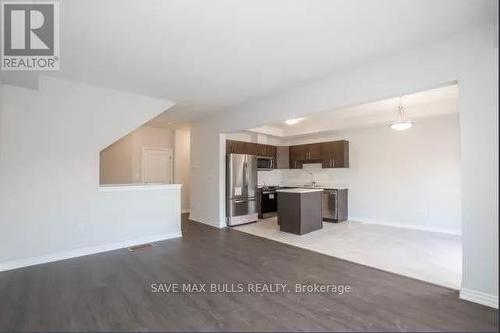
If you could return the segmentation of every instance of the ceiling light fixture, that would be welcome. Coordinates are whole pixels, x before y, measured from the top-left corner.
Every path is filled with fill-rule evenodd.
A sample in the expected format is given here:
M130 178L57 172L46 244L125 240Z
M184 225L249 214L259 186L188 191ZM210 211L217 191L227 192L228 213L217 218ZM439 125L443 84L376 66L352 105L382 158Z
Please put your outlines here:
M290 119L285 121L286 124L289 125L294 125L305 119L306 118L297 118L293 119Z
M405 109L402 102L402 98L400 96L399 100L398 113L396 120L396 121L392 122L390 126L393 130L401 131L409 129L413 126L413 122L405 119Z

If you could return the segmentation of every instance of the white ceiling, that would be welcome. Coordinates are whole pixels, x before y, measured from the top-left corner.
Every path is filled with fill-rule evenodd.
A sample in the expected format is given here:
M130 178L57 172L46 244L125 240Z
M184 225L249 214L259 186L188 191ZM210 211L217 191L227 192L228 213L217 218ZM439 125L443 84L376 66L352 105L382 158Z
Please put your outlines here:
M399 101L399 97L379 101L335 110L329 110L306 115L303 120L294 125L288 125L284 122L274 123L257 128L249 129L249 131L280 137L288 137L360 127L370 126L384 124L388 125L395 120L398 111ZM404 107L407 119L417 121L422 118L458 112L457 104L459 91L457 84L438 88L409 95L402 96L401 100Z
M325 76L334 71L402 49L444 38L459 31L495 20L490 11L496 0L212 0L151 0L147 1L127 0L61 0L61 71L48 74L174 101L178 104L162 116L160 121L187 121L196 119L209 113L230 109L248 100Z

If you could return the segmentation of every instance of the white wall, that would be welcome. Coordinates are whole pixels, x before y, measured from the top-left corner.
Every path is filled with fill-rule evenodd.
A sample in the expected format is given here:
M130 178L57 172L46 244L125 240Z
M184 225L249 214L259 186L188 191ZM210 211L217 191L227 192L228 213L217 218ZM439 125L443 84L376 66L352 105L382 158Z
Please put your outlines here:
M1 74L0 77L0 158L2 154L2 144L1 146L2 138L2 107L3 109L2 103L3 105L1 98L3 94L3 86L1 78Z
M469 47L475 51L468 54L467 60L461 68L460 79L460 99L459 103L461 143L462 214L463 252L463 277L461 297L477 301L481 299L483 304L493 305L498 309L498 224L499 220L498 209L499 198L498 193L498 154L499 150L498 143L498 117L499 111L498 78L498 33L495 37L489 35L487 40L492 46L494 37L496 48L487 49L480 44L483 39L479 38Z
M173 149L174 152L174 131L167 128L160 128L143 126L115 142L100 152L100 184L121 184L142 183L143 176L142 163L143 148Z
M226 133L224 137L228 140L235 140L249 142L264 144L277 145L281 144L280 138L274 137L269 135L258 133L247 131L238 131L240 132Z
M190 129L175 129L175 134L174 166L174 183L183 184L182 189L182 194L181 198L182 204L182 212L185 213L190 211L191 166L190 157L190 135L191 137Z
M224 213L224 137L221 133L241 130L324 110L369 102L428 89L458 80L460 90L459 109L460 122L463 244L464 254L462 297L467 297L467 291L477 302L481 295L485 303L498 306L498 93L498 49L495 42L494 27L487 27L462 34L441 42L409 50L338 73L320 81L247 103L238 109L194 124L192 128L192 160L193 168L191 197L192 203L192 216L205 223L221 227L225 226Z
M38 91L3 85L0 99L2 110L0 127L0 270L109 248L147 239L178 236L180 232L180 189L158 189L154 191L139 191L104 193L99 191L99 151L139 126L172 106L170 102L62 80L41 76Z
M133 183L133 173L134 175L133 167L134 137L132 132L112 144L100 152L100 184L128 184Z

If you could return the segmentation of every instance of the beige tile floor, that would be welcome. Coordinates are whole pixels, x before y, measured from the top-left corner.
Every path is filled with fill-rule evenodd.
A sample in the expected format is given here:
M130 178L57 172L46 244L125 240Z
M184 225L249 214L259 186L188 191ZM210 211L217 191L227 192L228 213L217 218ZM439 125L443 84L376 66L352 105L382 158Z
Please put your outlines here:
M279 231L276 216L255 223L236 227L234 229L251 234L354 262L455 289L459 289L461 284L462 258L462 249L460 236L424 231L348 221L336 224L332 223L323 223L323 229L304 235L297 235Z

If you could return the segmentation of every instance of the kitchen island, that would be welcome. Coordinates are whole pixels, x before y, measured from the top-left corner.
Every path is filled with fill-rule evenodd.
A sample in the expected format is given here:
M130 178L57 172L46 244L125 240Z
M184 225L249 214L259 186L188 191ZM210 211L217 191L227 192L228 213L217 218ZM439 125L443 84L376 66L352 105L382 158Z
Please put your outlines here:
M278 189L278 223L281 231L302 235L322 228L322 189L306 188L293 188L289 189Z

